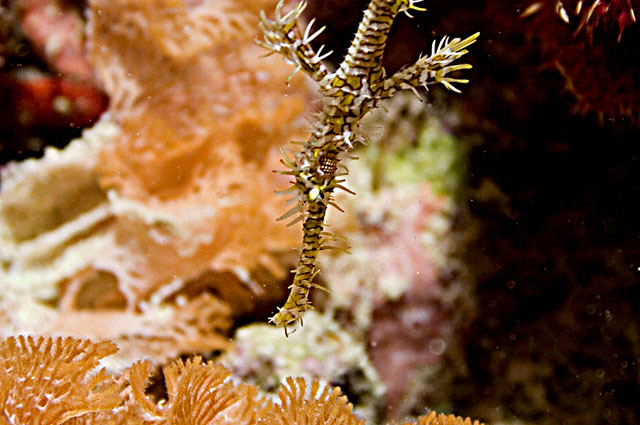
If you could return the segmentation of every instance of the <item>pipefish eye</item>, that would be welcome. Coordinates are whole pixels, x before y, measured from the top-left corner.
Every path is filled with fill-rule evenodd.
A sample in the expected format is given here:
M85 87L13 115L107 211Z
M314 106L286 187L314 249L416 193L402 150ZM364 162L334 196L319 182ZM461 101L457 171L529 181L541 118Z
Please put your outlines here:
M322 174L330 176L334 176L337 170L338 160L337 158L325 155L320 158L319 162L320 166L319 169Z

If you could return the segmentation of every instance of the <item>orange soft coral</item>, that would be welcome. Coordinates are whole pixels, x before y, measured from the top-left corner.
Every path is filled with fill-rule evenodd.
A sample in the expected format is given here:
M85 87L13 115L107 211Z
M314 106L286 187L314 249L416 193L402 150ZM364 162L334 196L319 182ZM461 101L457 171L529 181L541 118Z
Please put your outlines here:
M258 269L267 270L279 280L287 275L274 256L287 252L295 241L295 229L284 229L274 221L284 208L271 192L282 184L271 171L277 167L279 145L300 135L306 92L303 79L293 79L289 85L282 84L291 70L275 58L260 58L263 53L255 43L258 10L273 3L268 0L247 3L235 0L213 1L154 0L91 0L89 4L89 54L98 75L111 99L110 115L123 132L102 150L97 170L101 186L124 205L145 213L142 220L121 217L115 231L116 246L104 253L98 268L116 276L130 307L159 288L177 279L183 282L211 282L210 275L225 276L223 286L240 288L235 297L252 301L242 304L241 313L273 296L252 281L251 273Z
M0 423L23 424L61 424L70 419L90 412L109 411L116 408L120 403L119 385L115 378L102 370L94 373L99 360L116 352L117 348L112 342L102 342L95 344L89 341L70 338L38 338L19 336L6 339L0 343L0 405L3 413Z
M298 134L296 122L303 108L305 91L301 79L294 79L290 87L281 82L291 71L274 58L259 58L264 53L252 42L257 35L257 11L261 2L252 2L252 8L232 0L196 2L151 0L139 1L122 0L114 1L94 0L89 3L89 36L90 56L112 101L110 112L126 132L102 157L107 162L101 167L104 186L117 188L129 197L146 200L150 197L171 199L209 188L201 186L215 177L234 182L243 180L227 176L235 171L233 167L266 162L269 149Z
M450 414L451 415L440 414L432 411L427 415L423 416L416 422L405 422L404 425L481 425L477 420L473 421L469 418L464 418Z
M339 388L331 388L327 386L323 386L317 381L313 381L309 384L302 378L293 378L289 377L278 393L279 404L272 403L265 416L265 423L269 425L288 424L297 424L314 425L329 424L364 425L365 421L356 417L352 412L352 406L348 401L346 396L342 396Z
M164 374L169 398L160 407L151 401L144 392L144 383L149 373L149 363L136 363L129 372L134 397L144 408L148 415L155 417L161 423L180 425L213 423L218 424L256 424L263 404L258 398L256 386L247 385L235 385L228 379L231 373L221 365L209 362L203 365L201 357L195 357L184 362L180 360L164 368Z
M338 388L333 388L315 381L309 382L302 378L288 378L278 393L278 402L260 397L256 386L243 384L236 385L229 379L231 373L221 365L210 362L204 363L200 357L177 361L164 368L164 374L168 399L157 402L145 392L152 366L147 361L135 363L119 380L103 371L91 374L100 359L111 354L117 350L114 344L108 342L96 343L70 338L48 339L19 336L9 338L0 343L0 405L5 409L0 424L9 423L17 425L46 424L156 424L160 425L221 424L312 425L317 424L364 425L364 420L358 419L352 412L352 406ZM449 415L438 415L432 412L410 425L472 425L472 421ZM480 425L476 420L473 425Z

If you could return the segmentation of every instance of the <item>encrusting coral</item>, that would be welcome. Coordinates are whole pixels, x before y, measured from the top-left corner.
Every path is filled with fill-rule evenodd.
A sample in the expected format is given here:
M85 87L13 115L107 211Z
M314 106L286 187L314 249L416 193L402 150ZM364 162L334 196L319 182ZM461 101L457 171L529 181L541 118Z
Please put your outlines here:
M140 305L140 311L126 309L126 301L118 285L117 274L111 274L104 248L117 245L115 235L128 225L133 226L142 221L140 212L107 195L98 185L95 166L101 146L120 132L112 123L103 121L84 133L84 138L73 141L65 150L48 149L43 159L10 164L3 171L3 189L0 195L0 255L7 266L0 271L2 290L0 297L0 336L28 333L48 336L64 334L78 337L109 338L119 343L121 350L109 366L119 370L141 356L161 363L179 354L227 348L230 344L227 338L222 336L231 326L231 310L227 304L207 294L194 295L190 298L178 297L175 303L166 303L162 297Z
M352 406L339 389L301 378L287 378L279 390L277 400L262 397L255 386L235 383L229 380L230 372L220 365L211 362L203 363L200 357L176 361L163 369L167 398L158 401L146 392L152 365L147 361L135 363L119 377L112 376L103 369L96 373L95 368L100 360L116 352L116 346L109 342L93 343L89 341L70 338L47 339L20 336L6 339L0 343L0 404L4 413L0 418L0 424L24 425L137 424L153 425L222 424L310 425L317 424L364 425L365 421L352 414ZM480 425L478 421L432 412L416 421L404 425Z
M135 298L144 298L153 290L178 278L184 281L195 280L208 271L236 273L239 287L255 285L252 290L236 298L253 298L252 304L264 301L265 291L249 279L250 271L263 267L282 278L286 272L274 259L273 252L287 252L292 243L293 230L284 230L272 221L282 207L268 195L278 184L278 178L271 173L278 160L277 148L282 137L295 137L300 134L306 91L303 79L294 79L288 86L281 82L288 74L288 68L274 60L261 60L259 47L253 41L257 33L257 11L270 2L252 2L250 7L239 1L110 1L96 0L89 3L89 54L112 102L111 117L122 129L122 135L101 152L97 173L101 187L170 221L173 229L154 226L138 233L127 231L118 236L130 242L119 246L118 266L129 282L120 279L120 286L129 286Z

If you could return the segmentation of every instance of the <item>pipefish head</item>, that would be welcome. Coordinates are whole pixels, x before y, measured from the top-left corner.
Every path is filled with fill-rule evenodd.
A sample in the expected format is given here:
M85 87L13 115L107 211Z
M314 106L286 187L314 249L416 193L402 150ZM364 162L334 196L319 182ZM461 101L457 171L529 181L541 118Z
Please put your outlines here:
M273 316L268 320L276 326L284 328L286 338L287 336L294 333L298 328L303 326L303 321L302 317L304 312L313 308L309 303L303 305L290 308L284 307L279 309L278 313ZM290 332L289 329L293 329Z

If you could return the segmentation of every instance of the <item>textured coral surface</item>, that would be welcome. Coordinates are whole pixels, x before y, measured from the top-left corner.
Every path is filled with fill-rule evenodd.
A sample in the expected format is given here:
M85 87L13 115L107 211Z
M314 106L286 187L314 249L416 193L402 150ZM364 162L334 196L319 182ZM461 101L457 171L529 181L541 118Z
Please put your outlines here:
M67 338L48 339L19 336L5 339L0 344L0 403L3 413L1 422L15 424L60 424L71 418L95 411L109 411L116 408L120 403L118 383L114 377L105 373L104 369L92 374L101 359L118 351L116 345L108 341L94 344L89 341Z
M117 262L127 277L144 276L144 282L121 283L142 298L155 288L178 277L184 280L196 279L207 271L254 270L259 265L282 277L282 272L269 255L275 251L286 251L291 244L292 229L284 229L273 221L281 207L270 194L279 184L271 170L277 166L277 146L299 134L305 97L303 80L296 79L286 86L287 67L273 58L262 58L255 43L257 10L267 5L253 1L249 9L231 1L213 2L107 2L90 2L89 33L90 56L112 102L110 112L122 129L122 135L101 152L97 170L101 186L161 216L166 216L179 236L161 229L124 232L117 237L123 241ZM262 289L252 288L253 295L261 295Z
M222 366L211 362L203 363L200 357L176 361L163 368L165 394L158 399L146 391L150 380L151 364L145 361L135 363L118 378L102 370L92 373L100 360L116 351L116 346L109 342L94 344L89 341L70 338L47 339L19 336L0 341L0 401L3 411L0 423L17 425L106 424L157 424L176 425L199 424L263 424L318 425L325 424L364 425L365 421L352 414L352 406L339 388L301 378L286 378L280 387L277 399L260 397L256 386L244 384L236 384L228 379L231 373ZM412 423L423 425L472 425L472 420L433 412Z

